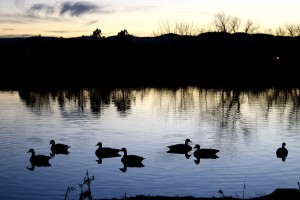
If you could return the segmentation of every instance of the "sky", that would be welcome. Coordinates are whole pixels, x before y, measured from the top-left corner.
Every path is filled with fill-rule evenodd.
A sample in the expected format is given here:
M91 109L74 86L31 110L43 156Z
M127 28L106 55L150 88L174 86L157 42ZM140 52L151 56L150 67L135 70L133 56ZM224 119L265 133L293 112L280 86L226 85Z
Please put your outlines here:
M300 25L300 0L85 0L17 0L0 0L0 37L29 36L35 35L65 37L76 37L84 35L89 36L97 27L101 30L103 36L115 35L122 30L126 29L128 33L137 36L153 36L154 32L159 32L161 26L166 22L172 26L178 23L183 23L207 29L211 27L214 17L217 13L224 13L227 15L238 17L243 22L250 20L259 25L260 29L274 29L289 24Z

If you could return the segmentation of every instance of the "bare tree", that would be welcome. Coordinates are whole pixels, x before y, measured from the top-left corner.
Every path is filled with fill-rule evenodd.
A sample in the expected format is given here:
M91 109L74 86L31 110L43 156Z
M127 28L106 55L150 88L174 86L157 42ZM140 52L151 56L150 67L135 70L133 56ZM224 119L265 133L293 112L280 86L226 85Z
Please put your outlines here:
M299 35L299 31L300 29L298 25L291 24L287 24L286 23L285 28L287 32L287 36L288 35L292 37L298 36Z
M168 20L164 20L160 25L159 23L158 30L155 32L153 32L154 37L155 36L159 36L163 34L167 34L172 33L171 29L171 25L169 21Z
M203 34L201 33L211 32L212 31L211 28L206 28L198 26L197 26L195 30L195 33L198 33L195 35Z
M300 25L297 25L296 32L296 36L300 36Z
M163 21L159 26L157 31L152 33L154 36L158 36L164 34L174 33L180 35L197 35L199 34L201 29L200 30L197 26L192 23L178 22L177 21L173 27L170 22L166 20L167 21Z
M174 29L174 32L180 35L198 35L197 28L193 23L176 22Z
M259 25L254 24L254 23L253 21L249 19L249 20L246 21L244 28L244 32L247 33L252 34L258 30L259 29Z
M287 33L284 28L280 27L278 27L277 29L276 27L275 34L278 36L286 36L287 34Z
M272 35L274 35L274 33L272 29L270 28L265 28L262 32L262 33Z
M212 23L213 28L214 26L215 31L219 32L223 32L232 33L238 32L239 29L241 24L241 20L238 17L227 15L226 14L222 12L223 13L218 12L220 13L215 14L214 19Z
M229 20L230 32L235 33L239 30L241 24L241 20L238 18L234 16L229 16Z
M228 32L230 31L230 27L229 20L230 22L230 17L228 16L224 13L218 12L220 13L215 14L212 24L212 25L217 32Z

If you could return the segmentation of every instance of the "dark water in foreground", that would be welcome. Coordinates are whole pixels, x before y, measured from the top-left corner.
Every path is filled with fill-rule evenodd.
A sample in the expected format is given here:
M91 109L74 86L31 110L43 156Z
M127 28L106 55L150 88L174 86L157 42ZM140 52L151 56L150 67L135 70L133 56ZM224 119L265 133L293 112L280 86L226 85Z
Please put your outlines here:
M300 141L299 89L286 90L273 88L257 91L211 90L191 87L173 89L146 88L142 89L116 89L108 91L94 90L58 91L54 92L6 91L0 92L0 161L1 199L63 199L67 188L73 186L77 189L69 193L70 199L78 199L80 191L78 184L82 182L87 171L96 179L92 182L91 189L94 198L119 198L123 196L148 195L182 196L191 195L197 197L222 196L217 192L222 189L225 195L238 196L248 198L270 193L276 188L284 187L297 188L300 175L299 167ZM127 148L128 154L136 154L145 157L143 168L128 168L124 173L119 169L124 167L120 157L103 159L100 165L94 153L98 142L102 142L104 147ZM220 150L218 159L201 159L199 164L195 164L192 150L188 159L183 155L167 154L168 145L184 142L187 137L192 141L192 146L199 144L204 148L215 148ZM50 161L51 167L36 167L31 171L25 167L31 167L28 150L33 147L37 154L49 155L51 139L71 146L69 155L56 155ZM286 162L278 158L275 153L284 141L289 152Z

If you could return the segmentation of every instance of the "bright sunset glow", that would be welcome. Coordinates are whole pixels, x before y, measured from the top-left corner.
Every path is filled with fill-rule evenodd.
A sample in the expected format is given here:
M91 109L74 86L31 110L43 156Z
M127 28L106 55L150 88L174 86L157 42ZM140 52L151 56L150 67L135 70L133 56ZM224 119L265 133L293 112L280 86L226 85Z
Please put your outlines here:
M75 37L83 35L89 35L97 28L102 29L102 34L106 36L115 35L121 30L126 29L131 34L137 36L152 36L162 22L167 20L171 23L182 22L196 25L207 29L211 24L216 13L223 12L229 15L238 17L243 24L246 20L251 20L260 25L260 30L267 29L273 29L286 24L300 25L300 16L299 12L300 4L300 0L254 0L250 1L240 0L142 0L80 0L76 1L60 0L0 0L0 37L15 36L25 36L36 35L66 37Z

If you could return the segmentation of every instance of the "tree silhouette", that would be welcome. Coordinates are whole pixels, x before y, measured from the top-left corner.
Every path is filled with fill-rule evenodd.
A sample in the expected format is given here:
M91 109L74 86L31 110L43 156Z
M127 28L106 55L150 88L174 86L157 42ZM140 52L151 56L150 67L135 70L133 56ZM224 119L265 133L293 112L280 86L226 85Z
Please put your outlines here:
M286 29L287 35L293 37L300 36L300 25L289 24L285 24L285 26L284 26Z
M98 38L102 38L102 34L101 30L97 28L98 29L94 30L91 36L91 37Z
M227 15L227 14L223 12L220 12L215 14L214 19L212 23L212 25L217 32L234 33L238 32L239 28L240 28L241 20L238 18L234 16Z
M247 33L252 34L259 29L259 25L255 24L252 20L248 19L245 24L244 27L244 32Z
M123 30L121 30L118 34L117 36L119 37L123 37L129 35L128 31L125 29Z
M123 44L127 44L131 43L132 39L132 34L131 36L125 28L124 30L122 30L118 33L116 38L119 43Z
M168 34L172 33L180 35L191 35L195 36L200 34L204 32L206 32L203 28L199 27L192 23L188 23L182 22L177 21L172 27L171 23L167 20L165 21L164 21L159 25L158 30L153 32L152 34L155 36L159 36L161 35Z

